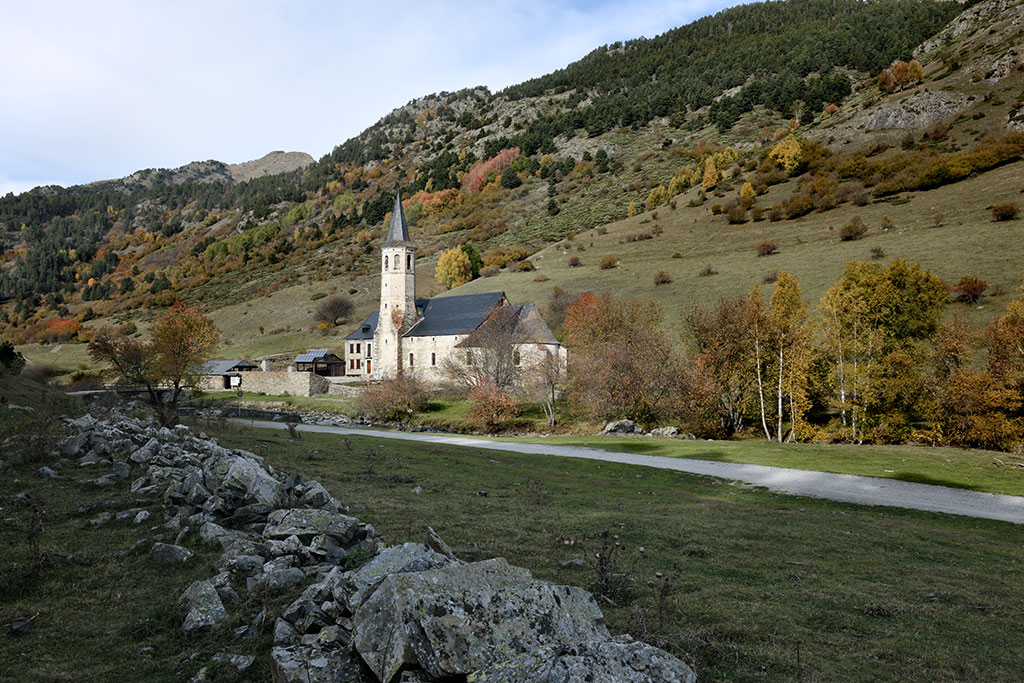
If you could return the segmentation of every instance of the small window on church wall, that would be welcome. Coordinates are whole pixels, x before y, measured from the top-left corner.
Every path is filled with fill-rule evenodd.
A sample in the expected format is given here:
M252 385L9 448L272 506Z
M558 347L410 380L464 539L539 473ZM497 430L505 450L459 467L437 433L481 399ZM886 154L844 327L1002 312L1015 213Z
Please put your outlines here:
M386 255L384 258L384 268L385 270L389 270L389 256Z
M436 366L436 353L431 352L431 364L432 366Z
M515 352L514 350L514 364L518 367L521 363L521 357L520 353L517 349Z
M366 349L366 354L367 358L372 356L371 351L371 343L367 342Z
M414 355L413 353L409 353L409 366L412 367L414 366Z
M408 270L412 270L412 256L411 254L407 254L406 265L406 269Z

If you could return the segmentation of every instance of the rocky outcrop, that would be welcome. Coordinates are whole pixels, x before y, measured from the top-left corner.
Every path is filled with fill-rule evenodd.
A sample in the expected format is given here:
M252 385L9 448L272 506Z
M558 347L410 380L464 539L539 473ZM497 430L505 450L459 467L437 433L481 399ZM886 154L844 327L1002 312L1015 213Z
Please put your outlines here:
M1020 4L1020 0L986 0L968 8L952 20L938 33L924 42L914 50L914 56L919 58L956 40L965 38L979 31L984 32L993 23L1000 20L1018 18L1023 9ZM1019 18L1015 23L1019 24Z
M643 643L632 641L627 637L587 644L531 652L475 672L467 677L467 683L553 683L565 681L585 681L589 683L641 683L649 681L668 681L693 683L697 680L694 672L680 660L657 648Z
M354 648L381 681L391 681L403 667L416 666L435 678L465 675L510 658L522 656L543 647L608 640L602 614L592 596L579 588L553 585L534 580L526 569L511 567L501 558L469 564L388 576L352 616Z
M386 548L371 526L361 522L321 484L273 470L253 453L227 449L181 425L168 429L120 413L101 420L90 417L68 422L73 432L60 446L59 452L116 475L115 482L130 478L134 497L79 505L78 514L100 514L102 524L137 520L149 501L162 504L166 529L177 532L174 543L141 541L135 545L169 568L196 561L184 538L219 549L212 576L193 582L180 598L183 631L194 634L222 627L248 590L262 596L296 595L272 622L271 676L278 682L344 681L392 683L398 681L694 681L693 673L682 661L655 647L609 635L596 600L583 589L537 580L527 571L498 558L467 564L429 527L425 544L409 543ZM220 653L198 671L194 680L204 679L210 666L247 669L252 656ZM252 623L236 630L236 637L255 640L264 626L263 612Z
M891 129L909 129L927 126L959 113L969 105L967 96L961 93L925 90L913 94L891 107L879 111L868 118L865 127L868 131Z
M644 434L643 429L639 428L632 420L626 419L608 422L602 430L601 434Z
M315 162L314 158L305 152L294 152L274 151L267 154L259 159L242 163L227 165L227 169L234 181L241 182L264 176L289 172L305 167Z

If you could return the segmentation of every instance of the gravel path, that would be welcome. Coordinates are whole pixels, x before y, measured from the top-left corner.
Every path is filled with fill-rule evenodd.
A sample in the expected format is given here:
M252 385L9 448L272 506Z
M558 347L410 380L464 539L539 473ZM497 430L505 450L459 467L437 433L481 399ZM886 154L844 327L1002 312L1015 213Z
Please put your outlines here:
M729 463L614 452L584 447L534 443L506 442L437 434L396 432L364 428L300 424L297 428L301 431L366 436L541 455L580 458L666 469L747 482L779 492L859 504L889 506L960 515L1024 524L1024 497L977 492L969 490L872 477L820 472L747 464ZM244 424L269 428L286 429L283 423L261 420L231 419Z

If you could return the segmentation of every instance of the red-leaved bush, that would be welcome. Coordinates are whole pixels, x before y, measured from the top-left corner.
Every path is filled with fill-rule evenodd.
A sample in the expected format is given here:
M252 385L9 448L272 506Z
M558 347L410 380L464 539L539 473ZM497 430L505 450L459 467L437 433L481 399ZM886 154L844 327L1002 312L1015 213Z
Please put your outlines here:
M469 391L468 396L471 406L469 416L488 432L495 431L503 425L518 416L520 408L519 404L514 395L507 389L500 387L489 381L485 381L475 386Z
M519 155L521 151L517 146L505 150L488 160L475 165L468 171L464 175L461 182L464 189L470 192L478 192L484 185L487 178L491 173L498 174L512 163Z

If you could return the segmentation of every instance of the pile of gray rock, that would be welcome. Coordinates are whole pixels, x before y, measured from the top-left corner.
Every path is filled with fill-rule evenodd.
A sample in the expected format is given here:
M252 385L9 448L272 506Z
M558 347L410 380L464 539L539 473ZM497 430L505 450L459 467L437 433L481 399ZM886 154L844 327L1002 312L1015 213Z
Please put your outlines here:
M625 419L607 422L600 435L629 435L646 436L668 438L683 438L692 440L696 438L692 433L685 433L677 427L673 426L667 426L655 428L648 432L636 425L634 421Z
M480 683L570 681L694 681L694 673L685 663L660 649L622 636L611 638L595 599L583 589L540 581L501 558L465 563L429 528L426 543L386 546L370 525L361 522L321 484L275 470L251 452L227 449L180 424L172 429L118 412L100 419L90 415L68 422L73 432L60 446L61 453L82 463L104 466L110 471L92 481L100 487L131 479L132 499L121 505L126 520L146 511L134 503L160 499L167 529L177 534L173 543L155 542L148 550L154 560L172 566L193 561L194 551L181 545L184 539L198 539L221 550L209 577L192 583L180 598L185 632L201 633L225 620L246 590L276 596L297 595L273 620L272 676L276 682L363 681L396 682L466 680ZM219 652L214 661L244 670L254 658ZM241 627L237 635L255 637L271 619L261 613L251 625ZM93 505L86 513L112 514Z

